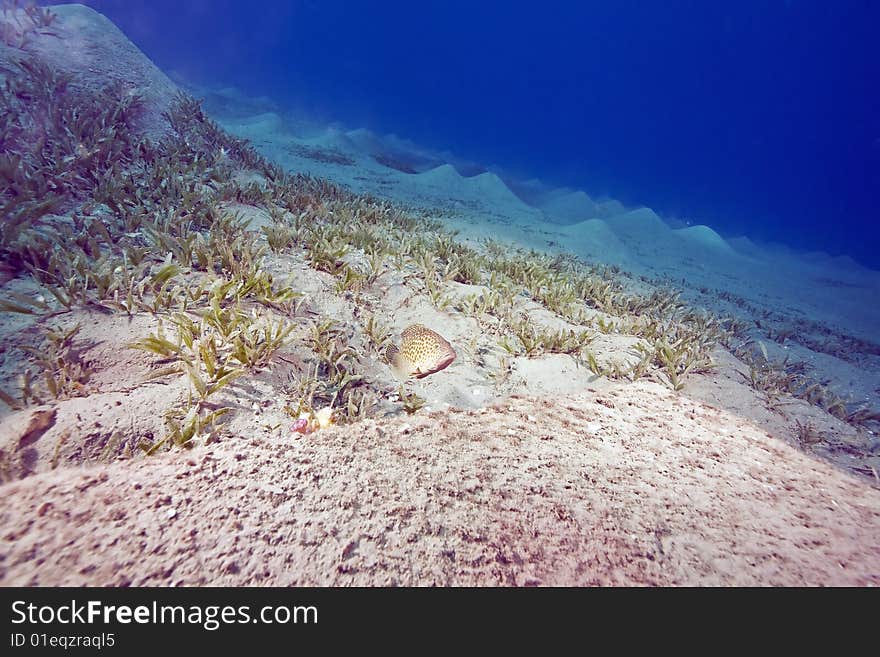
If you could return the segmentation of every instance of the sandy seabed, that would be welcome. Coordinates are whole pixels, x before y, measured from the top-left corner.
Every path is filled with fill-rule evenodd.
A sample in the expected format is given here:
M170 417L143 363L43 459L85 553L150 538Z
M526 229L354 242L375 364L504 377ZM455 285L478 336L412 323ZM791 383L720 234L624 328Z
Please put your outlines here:
M872 585L880 583L880 490L773 438L736 417L646 382L556 401L519 398L481 410L454 411L333 428L298 438L270 434L226 441L185 456L174 452L140 462L136 471L124 462L85 469L46 472L4 487L0 515L3 530L0 583L7 585Z

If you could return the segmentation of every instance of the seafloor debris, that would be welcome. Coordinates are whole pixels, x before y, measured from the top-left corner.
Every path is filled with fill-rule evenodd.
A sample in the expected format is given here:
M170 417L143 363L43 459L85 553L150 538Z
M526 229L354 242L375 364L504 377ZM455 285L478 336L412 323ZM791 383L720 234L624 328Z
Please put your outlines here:
M322 429L324 429L335 423L335 419L332 407L325 407L313 412L307 411L303 411L290 428L292 433L307 434Z

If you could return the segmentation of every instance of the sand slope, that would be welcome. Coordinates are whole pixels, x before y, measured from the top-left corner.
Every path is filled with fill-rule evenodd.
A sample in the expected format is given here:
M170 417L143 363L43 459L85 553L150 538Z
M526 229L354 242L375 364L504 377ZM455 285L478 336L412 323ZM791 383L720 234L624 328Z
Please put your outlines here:
M827 337L827 330L875 343L880 332L880 275L845 258L798 252L772 245L758 244L746 238L727 240L707 225L673 228L649 208L627 209L614 200L604 201L588 212L590 198L583 191L550 188L536 179L509 183L495 172L466 177L449 163L413 175L379 165L373 156L384 142L372 134L368 153L361 151L355 139L340 145L338 130L304 140L286 131L264 129L241 131L237 122L224 122L229 129L253 140L265 154L293 170L310 171L359 191L438 211L445 222L467 240L502 239L526 248L553 253L574 253L592 263L618 265L634 275L667 282L682 289L688 302L721 315L730 315L751 323L762 314L772 313L775 332L811 333L811 345L828 343L833 354L836 338ZM873 353L858 354L854 362L785 343L780 358L788 355L817 369L815 378L829 381L835 393L856 403L880 406L880 357ZM317 160L290 148L301 143L335 152L343 149L352 162L344 165ZM402 158L400 139L387 151ZM582 214L595 214L575 221ZM759 339L773 341L768 334ZM805 327L802 320L814 323Z
M83 5L71 4L53 6L50 10L58 16L51 26L50 35L29 39L26 49L51 62L58 71L71 75L73 88L91 94L109 84L120 84L125 88L138 93L147 107L138 126L149 138L158 139L166 133L169 126L161 114L170 108L177 90L176 85L160 70L106 17ZM17 60L23 53L0 42L0 59Z
M617 215L626 211L620 202L611 200L603 202L598 202L593 199L582 190L570 191L562 189L550 194L545 200L538 201L538 206L545 212L549 220L555 223L577 223L588 219L605 218Z

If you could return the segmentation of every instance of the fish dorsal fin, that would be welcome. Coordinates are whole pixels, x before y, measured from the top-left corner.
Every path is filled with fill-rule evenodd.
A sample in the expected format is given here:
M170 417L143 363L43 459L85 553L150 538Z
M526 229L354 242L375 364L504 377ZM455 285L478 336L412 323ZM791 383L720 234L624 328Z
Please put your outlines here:
M404 339L412 337L424 332L427 331L426 327L421 324L413 324L404 329L400 336Z

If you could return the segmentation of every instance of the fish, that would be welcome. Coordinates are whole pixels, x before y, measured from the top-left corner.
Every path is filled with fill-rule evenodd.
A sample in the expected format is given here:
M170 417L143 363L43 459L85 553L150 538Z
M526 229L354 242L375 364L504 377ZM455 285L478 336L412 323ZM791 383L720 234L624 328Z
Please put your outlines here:
M386 351L386 359L398 379L404 380L411 377L416 378L422 378L445 369L455 360L457 354L451 344L438 333L420 324L413 324L405 329L401 334L401 341L399 347L395 345L389 346Z

